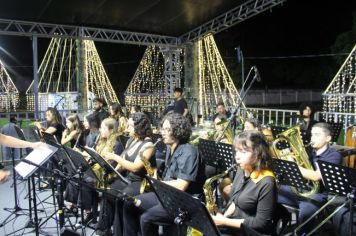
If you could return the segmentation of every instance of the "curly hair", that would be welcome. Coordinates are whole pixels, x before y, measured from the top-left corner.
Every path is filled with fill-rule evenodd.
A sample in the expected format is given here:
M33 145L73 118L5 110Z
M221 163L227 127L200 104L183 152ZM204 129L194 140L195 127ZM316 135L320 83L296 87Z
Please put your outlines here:
M256 157L256 161L253 166L253 169L258 171L263 170L271 170L272 168L272 159L270 155L269 149L269 145L265 137L261 132L253 130L248 130L250 131L244 131L239 134L235 137L234 143L234 147L238 146L242 146L244 148L251 148L255 157Z
M258 129L260 132L262 129L260 123L258 120L258 119L251 117L252 118L248 118L244 121L249 123L252 124L253 127Z
M164 121L168 120L171 126L173 139L174 138L178 140L180 144L188 142L192 132L192 128L190 123L188 119L180 114L178 113L170 113L163 117L161 121L160 126L162 128Z
M150 137L152 134L151 124L149 119L147 115L141 112L137 112L130 115L130 119L131 117L134 123L134 131L138 138L142 140L146 138L146 137Z

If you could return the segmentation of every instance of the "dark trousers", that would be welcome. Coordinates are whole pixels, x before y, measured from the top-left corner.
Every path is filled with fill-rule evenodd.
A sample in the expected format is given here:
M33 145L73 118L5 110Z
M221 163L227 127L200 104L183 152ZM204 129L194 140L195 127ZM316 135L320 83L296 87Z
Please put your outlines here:
M128 201L124 203L123 215L124 233L125 236L137 236L140 231L142 236L154 236L158 235L158 225L173 225L173 220L168 214L159 201L156 195L152 192L135 197L141 201L140 207L136 207L134 203Z
M278 192L278 203L283 204L289 205L294 207L299 208L299 222L297 223L301 223L306 220L319 209L321 205L327 201L327 195L319 193L310 195L310 199L301 199L292 191L290 186L281 185ZM312 220L302 228L300 234L307 233L312 230L315 222Z
M111 184L110 188L109 193L104 193L104 197L102 202L100 214L99 221L97 228L103 230L110 229L113 224L113 235L118 236L122 236L123 226L123 201L120 197L121 193L115 190L119 190L125 193L129 196L134 196L138 194L140 189L141 182L133 182L127 185L118 179ZM117 198L114 196L118 196Z

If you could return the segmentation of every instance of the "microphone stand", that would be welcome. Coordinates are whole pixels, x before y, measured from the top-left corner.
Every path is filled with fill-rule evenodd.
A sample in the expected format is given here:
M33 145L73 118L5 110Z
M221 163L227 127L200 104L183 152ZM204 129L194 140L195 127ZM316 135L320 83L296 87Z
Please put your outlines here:
M220 143L228 127L231 125L235 118L236 114L240 113L240 111L241 105L245 98L252 85L253 85L255 81L259 79L257 74L255 73L254 77L253 78L245 91L243 88L244 91L244 93L240 95L240 99L237 105L233 111L231 115L228 119L228 123L223 130L220 136L217 138L216 143ZM246 83L249 79L250 73L251 75L252 70L254 70L254 66L253 68L252 66L243 85L243 87L244 87ZM234 122L234 124L232 128L233 130L233 136L235 136L235 130L237 125L236 123L238 122Z

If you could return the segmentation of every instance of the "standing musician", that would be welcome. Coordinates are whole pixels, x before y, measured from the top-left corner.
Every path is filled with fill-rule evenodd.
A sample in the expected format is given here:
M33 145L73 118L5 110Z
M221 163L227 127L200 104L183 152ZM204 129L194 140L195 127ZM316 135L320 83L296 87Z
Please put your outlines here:
M154 155L155 152L152 141L150 137L152 134L151 124L147 115L141 112L132 113L128 121L127 131L129 132L130 138L127 143L124 151L120 156L114 153L108 152L103 153L103 157L107 160L114 161L117 163L116 169L122 173L129 182L129 184L125 183L120 179L116 179L110 186L110 194L118 196L118 200L108 194L107 200L104 204L101 209L105 212L101 212L101 218L97 226L97 230L101 231L110 230L112 223L114 226L114 235L122 235L122 215L123 201L121 200L119 190L130 196L132 196L140 194L141 183L146 173L146 169L144 167L144 163L141 158L143 158L149 162L151 167L155 168L156 165Z
M273 226L272 221L274 217L274 211L276 204L276 195L277 191L274 174L271 170L271 158L269 154L269 145L262 133L255 131L245 131L237 135L234 141L234 147L236 152L235 159L240 168L237 172L232 185L231 198L227 209L223 214L219 213L215 216L212 216L216 225L220 227L227 227L223 235L257 235L272 235Z
M162 178L165 183L182 191L192 194L198 194L202 192L202 188L204 181L204 164L202 159L199 154L198 150L188 142L191 132L191 126L188 120L180 114L176 113L169 113L161 120L161 131L163 142L167 145L166 162L166 166ZM123 215L124 219L124 236L136 236L140 231L142 236L153 235L158 235L158 224L173 225L174 221L160 203L157 197L153 192L150 192L136 197L142 201L140 207L136 207L132 202L125 202Z
M294 192L292 192L290 187L282 185L279 190L278 195L278 203L290 205L299 208L299 223L303 222L311 216L323 203L327 201L327 195L321 181L321 176L320 172L317 167L316 162L317 160L321 160L336 164L341 164L342 156L336 151L329 147L329 143L332 137L332 133L331 126L326 123L316 123L311 130L311 145L313 149L310 159L314 169L311 170L300 167L299 168L304 178L308 180L316 181L320 181L320 186L319 192L312 194L307 198L301 198L297 196ZM301 234L306 233L312 229L313 225L313 220L306 225L306 226L302 228Z
M96 148L97 152L102 155L107 152L113 152L117 154L121 154L123 150L122 144L118 141L117 124L115 120L111 118L107 118L102 121L100 129L100 138ZM96 192L94 192L92 188L85 186L81 186L82 194L81 205L85 212L84 223L88 223L93 217L92 207L96 203L95 200ZM76 207L78 200L78 189L74 182L69 182L64 196L66 201L70 202L69 208L72 210L76 209ZM104 176L103 170L97 162L92 167L92 168L99 180L103 180ZM101 187L102 185L100 182L95 184L93 179L85 175L84 176L84 181L92 185L97 187Z
M54 108L49 107L45 113L46 117L47 124L47 128L44 128L42 127L40 122L35 122L35 125L40 131L48 133L54 135L55 137L58 142L61 142L62 138L62 134L64 129L64 127L62 124L62 119L58 111Z
M61 141L61 144L64 145L68 143L70 143L70 146L73 148L78 139L83 129L82 126L81 122L78 116L79 115L69 115L66 120L66 125L68 127L64 130Z

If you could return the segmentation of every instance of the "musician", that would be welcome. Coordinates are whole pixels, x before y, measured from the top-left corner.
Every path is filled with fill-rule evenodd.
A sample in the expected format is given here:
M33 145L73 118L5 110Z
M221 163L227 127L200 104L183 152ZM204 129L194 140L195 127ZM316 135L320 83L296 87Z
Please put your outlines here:
M109 195L102 208L103 210L100 215L102 216L97 226L97 230L101 231L110 230L112 223L114 226L114 235L122 235L122 212L123 202L120 197L122 195L119 191L123 192L130 196L134 196L140 194L141 183L146 173L143 162L141 158L145 158L150 164L153 169L156 165L154 155L155 152L152 141L150 137L152 134L151 124L147 115L141 112L132 113L128 121L128 125L127 130L131 138L127 142L124 152L120 155L108 152L102 154L106 159L118 163L116 168L125 177L129 184L125 183L118 177L110 186L110 193L119 197L116 199L110 195Z
M98 141L99 131L99 121L95 115L91 114L84 117L83 127L84 125L83 137L83 141L82 141L85 145L86 146L93 148L95 148L96 142L97 139Z
M274 217L274 211L276 204L276 185L274 176L271 170L271 158L269 154L269 146L264 136L260 132L252 131L245 131L237 135L234 141L234 147L236 152L235 157L236 162L240 168L237 172L234 179L232 187L231 198L227 209L223 214L219 213L212 217L216 225L220 227L227 227L226 231L224 235L239 235L243 234L264 235L271 235L273 229L272 220Z
M62 139L62 135L64 128L64 127L62 124L62 119L57 109L50 107L49 107L46 112L45 114L47 123L47 128L42 127L41 123L39 122L35 122L35 125L40 131L48 133L54 135L54 136L59 143Z
M117 127L117 122L111 118L107 118L102 121L100 129L100 138L97 145L96 150L98 153L102 155L107 152L113 152L117 154L122 154L123 148L118 138ZM92 208L95 203L96 194L92 188L82 185L82 197L81 205L84 210L85 215L84 219L84 223L88 223L94 217L93 213ZM69 182L66 189L64 199L69 202L68 208L73 211L75 211L78 200L78 190L74 182ZM97 162L92 167L92 169L100 181L104 179L104 171ZM95 183L93 179L88 176L89 175L84 174L84 181L91 185L98 187L102 187L102 183Z
M26 141L13 137L2 134L0 134L0 144L4 146L15 148L31 148L36 149L40 148L44 148L47 146L43 143L39 142L34 142L34 143ZM0 172L0 183L6 182L9 178L10 174L10 171L1 169Z
M169 113L161 120L161 131L163 142L167 145L166 162L166 166L162 178L165 183L190 194L198 194L202 192L202 186L204 182L204 163L198 151L195 147L188 143L189 138L191 134L191 126L188 120L180 114L176 113ZM157 197L153 192L142 194L136 197L141 200L141 204L139 208L135 206L132 202L125 202L124 207L124 236L136 236L140 230L142 236L151 235L158 235L158 224L173 225L173 220L160 203Z
M104 109L104 105L105 103L103 99L99 97L95 97L93 100L93 107L94 111L93 113L97 118L99 121L99 128L100 126L102 121L107 118L109 117L109 113Z
M216 106L216 112L213 117L213 119L214 121L216 117L219 116L223 118L228 119L231 115L230 111L226 110L226 109L225 105L223 101L219 101Z
M119 126L118 131L121 135L122 134L126 131L127 127L128 120L127 119L125 116L121 106L119 103L111 103L109 107L109 111L110 117L115 119L118 122Z
M70 143L70 146L73 147L77 141L83 129L82 126L81 122L78 116L79 115L69 115L66 120L66 124L67 128L64 130L61 141L61 144L64 145L68 143Z
M244 131L251 130L262 131L261 126L259 122L256 118L247 118L244 123Z
M312 215L323 203L327 201L327 195L321 181L321 176L320 172L317 167L316 162L317 160L321 160L336 164L341 164L342 157L339 153L334 150L329 146L332 136L332 130L330 125L326 123L316 123L311 130L311 145L313 149L310 156L310 160L312 164L314 169L311 170L300 167L299 168L302 174L305 179L315 181L319 181L321 186L318 193L313 194L306 198L302 198L298 197L295 193L291 191L290 187L282 185L279 190L278 195L278 202L282 204L287 204L299 208L299 222L302 223ZM309 232L313 226L313 219L301 230L301 234Z
M301 130L305 130L306 131L310 134L313 125L317 123L318 122L313 119L314 113L314 109L311 104L307 103L302 103L299 108L299 110L301 118L300 122L301 126Z

